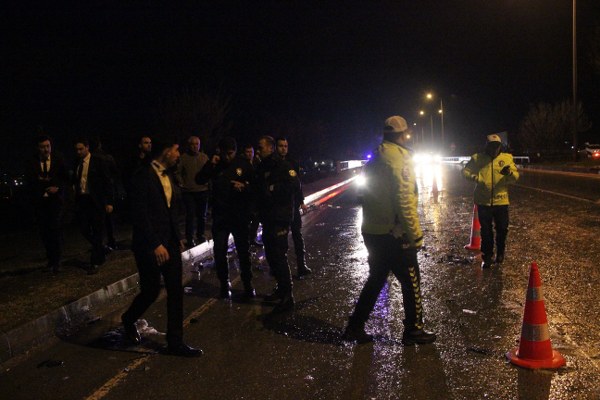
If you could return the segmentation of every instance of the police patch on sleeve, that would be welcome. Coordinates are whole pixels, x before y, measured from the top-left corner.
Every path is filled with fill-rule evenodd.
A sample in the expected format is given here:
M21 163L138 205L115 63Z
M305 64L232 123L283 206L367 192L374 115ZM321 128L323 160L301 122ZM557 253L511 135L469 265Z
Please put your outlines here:
M236 170L235 171L238 176L242 176L243 170L242 172L242 168L236 168Z
M502 160L499 161L499 166L502 167L505 165L505 162Z
M290 171L289 169L289 175L292 177L296 177L296 175L297 175L295 170L291 169Z

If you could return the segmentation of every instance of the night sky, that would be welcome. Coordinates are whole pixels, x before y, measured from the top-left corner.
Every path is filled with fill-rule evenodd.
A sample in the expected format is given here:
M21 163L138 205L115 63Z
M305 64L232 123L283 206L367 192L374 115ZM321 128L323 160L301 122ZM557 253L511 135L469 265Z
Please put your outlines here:
M55 138L62 153L72 156L70 142L76 135L101 136L108 151L118 152L139 134L157 132L157 117L165 100L186 88L213 93L220 91L231 98L231 133L243 142L267 133L274 120L321 124L326 127L329 147L356 142L354 138L373 137L388 115L399 114L416 123L426 90L431 90L444 100L446 135L461 146L481 142L484 134L502 131L515 132L530 103L559 101L571 97L571 0L453 0L444 1L348 2L271 1L205 2L184 6L174 3L87 1L70 3L46 2L42 5L22 2L0 5L2 44L0 102L1 170L12 170L28 153L38 125ZM594 72L588 57L593 28L600 25L600 0L578 0L579 92L587 113L595 125L589 136L600 137L600 71Z

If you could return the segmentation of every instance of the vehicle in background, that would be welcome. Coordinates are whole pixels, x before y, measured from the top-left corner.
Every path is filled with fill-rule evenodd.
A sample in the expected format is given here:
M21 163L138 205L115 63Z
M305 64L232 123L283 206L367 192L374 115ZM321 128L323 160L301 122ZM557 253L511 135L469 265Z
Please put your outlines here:
M582 156L596 160L600 160L600 144L591 144L587 142L586 142L583 149L580 150L579 153Z

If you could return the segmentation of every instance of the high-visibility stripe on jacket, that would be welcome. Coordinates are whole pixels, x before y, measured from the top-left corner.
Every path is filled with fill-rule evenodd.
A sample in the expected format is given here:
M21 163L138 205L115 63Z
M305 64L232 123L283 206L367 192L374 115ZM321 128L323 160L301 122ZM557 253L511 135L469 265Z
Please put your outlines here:
M414 169L411 153L405 148L392 142L385 141L380 144L374 157L365 167L366 186L363 192L363 211L362 232L370 234L386 234L390 233L397 237L404 237L409 246L421 246L423 236L417 212L418 194Z
M465 166L462 171L464 177L477 183L474 193L474 204L490 206L497 205L509 205L508 185L516 182L519 178L519 173L513 159L512 155L508 153L500 153L497 157L493 159L486 153L477 153L472 155L470 160ZM499 172L507 165L510 167L511 175L503 175Z

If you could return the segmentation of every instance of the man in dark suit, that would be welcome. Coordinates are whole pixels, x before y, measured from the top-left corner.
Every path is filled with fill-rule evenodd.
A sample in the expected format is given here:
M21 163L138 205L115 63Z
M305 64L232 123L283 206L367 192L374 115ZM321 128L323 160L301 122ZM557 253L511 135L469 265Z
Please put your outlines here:
M167 339L169 353L180 356L195 357L202 355L202 350L187 346L183 341L183 302L181 245L180 234L178 228L180 193L174 179L167 173L176 163L179 158L178 145L173 141L155 141L152 150L152 163L137 170L132 179L132 188L131 192L133 233L132 246L140 278L140 291L129 308L121 317L127 338L136 345L141 340L135 323L158 297L160 290L160 278L162 273L167 294L167 312L168 316Z
M47 267L54 274L59 273L62 245L62 235L60 226L63 204L64 190L68 181L67 171L63 159L52 152L52 146L50 137L43 135L37 138L37 154L27 162L25 175L36 219L45 248L48 261Z
M103 159L92 154L89 149L89 142L85 139L80 139L75 142L75 149L79 161L75 171L74 182L76 206L76 217L83 236L89 241L92 246L90 265L88 269L88 274L94 274L98 272L98 268L105 260L103 241L105 214L113 212L113 200L114 192L108 169Z

